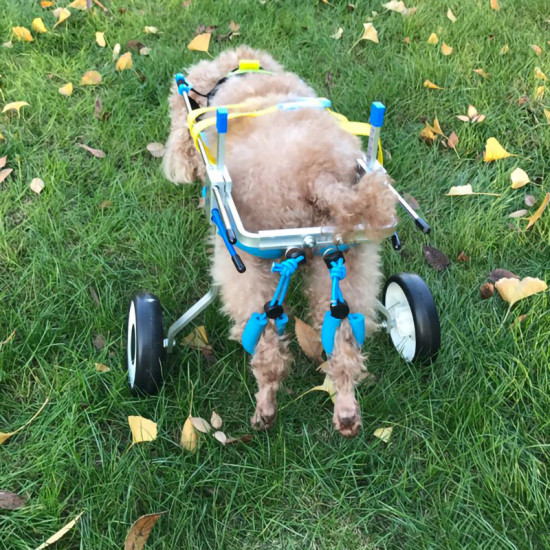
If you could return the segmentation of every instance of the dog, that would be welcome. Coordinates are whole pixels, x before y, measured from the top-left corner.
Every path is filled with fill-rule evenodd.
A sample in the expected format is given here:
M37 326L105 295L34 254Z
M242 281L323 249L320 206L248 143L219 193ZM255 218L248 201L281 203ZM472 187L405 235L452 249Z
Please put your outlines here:
M233 182L232 195L245 227L250 231L330 225L345 234L361 222L365 227L370 242L350 247L345 256L347 275L340 286L351 310L364 314L366 335L376 330L375 305L381 282L379 245L384 229L395 223L395 196L385 184L389 179L385 172L371 172L357 179L357 159L363 155L360 139L341 128L337 120L324 109L303 108L295 111L276 112L263 117L230 119L226 145L226 164ZM245 103L247 111L257 110L300 97L316 97L314 90L295 74L287 71L266 52L241 46L212 60L204 60L187 69L188 78L193 87L189 95L200 106L206 106L206 94L211 106ZM264 303L272 298L279 278L271 272L271 261L240 252L246 267L246 273L237 274L221 238L216 238L212 266L213 281L220 289L224 312L232 319L231 338L240 341L245 326L252 313L263 310ZM355 387L367 374L365 358L355 340L349 323L345 318L336 333L333 352L328 359L327 373L335 387L333 425L343 436L354 437L361 428L360 410L355 395ZM288 371L291 358L288 339L280 336L271 320L259 340L250 361L258 386L255 412L251 419L253 429L267 429L275 423L277 412L277 392ZM205 179L204 164L190 137L184 100L174 86L170 96L171 128L163 161L164 174L176 185ZM304 267L312 325L319 332L329 306L331 285L326 266L320 256L310 256ZM253 72L223 80L244 59L259 60L261 67L270 74ZM211 129L207 135L208 143L215 143L216 133Z

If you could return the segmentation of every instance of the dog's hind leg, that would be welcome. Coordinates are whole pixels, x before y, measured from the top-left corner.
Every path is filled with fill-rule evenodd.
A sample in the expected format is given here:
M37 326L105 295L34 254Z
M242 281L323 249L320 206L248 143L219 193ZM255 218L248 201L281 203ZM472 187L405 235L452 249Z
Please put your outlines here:
M231 330L231 338L240 342L245 325L253 313L263 311L264 304L272 298L279 278L271 272L271 261L265 260L240 252L247 271L241 274L237 273L224 246L219 239L216 239L213 268L212 272L214 281L220 288L224 312L230 316L234 324ZM256 396L256 409L251 421L252 427L256 429L266 429L273 425L276 419L277 412L276 394L281 382L286 376L291 358L288 348L288 339L279 336L272 321L268 322L257 344L250 363L258 385Z
M356 436L361 427L361 422L359 406L355 396L355 386L369 374L364 364L365 358L357 344L348 320L344 319L336 332L333 352L330 357L327 372L334 384L336 391L333 421L334 426L343 436L350 437ZM366 334L372 333L376 329L375 316L375 301L378 293L380 281L378 245L373 242L351 248L345 255L347 275L340 285L342 293L350 308L351 312L364 314ZM309 283L307 291L311 309L311 313L315 328L320 331L326 311L329 310L331 281L327 268L321 258L314 258L309 269Z

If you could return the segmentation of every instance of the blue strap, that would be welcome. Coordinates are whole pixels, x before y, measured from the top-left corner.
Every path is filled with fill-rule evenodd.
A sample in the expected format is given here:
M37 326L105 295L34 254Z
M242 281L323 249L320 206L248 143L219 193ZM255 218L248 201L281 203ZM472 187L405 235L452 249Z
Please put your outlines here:
M341 290L338 283L346 277L346 269L343 258L339 258L336 262L331 262L330 276L332 280L331 300L331 304L335 305L339 302L344 302L343 296Z
M280 279L273 298L270 303L271 307L276 304L281 305L283 304L289 285L291 276L294 274L298 267L299 262L303 260L304 256L300 256L297 258L289 258L278 264L274 263L271 268L272 273L280 273Z

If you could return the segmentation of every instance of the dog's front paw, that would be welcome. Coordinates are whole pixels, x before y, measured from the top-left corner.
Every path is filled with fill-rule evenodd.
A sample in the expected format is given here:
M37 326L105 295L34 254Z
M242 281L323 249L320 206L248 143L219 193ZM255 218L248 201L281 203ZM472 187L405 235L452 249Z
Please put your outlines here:
M273 426L276 420L277 414L276 409L267 409L267 410L257 407L255 413L250 420L252 428L256 430L265 430Z
M359 433L362 424L360 414L359 406L354 396L337 396L334 409L333 424L335 429L339 431L343 436L349 438L354 437Z

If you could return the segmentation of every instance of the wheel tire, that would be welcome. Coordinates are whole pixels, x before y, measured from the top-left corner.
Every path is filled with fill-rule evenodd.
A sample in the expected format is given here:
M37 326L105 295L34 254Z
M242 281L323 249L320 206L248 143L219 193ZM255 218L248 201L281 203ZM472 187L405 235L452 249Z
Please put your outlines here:
M141 293L133 296L130 302L128 312L127 337L127 365L130 390L135 395L145 394L152 395L157 393L162 385L163 377L162 369L166 358L166 350L164 346L164 333L162 311L160 300L155 295L148 293Z
M402 273L391 276L386 282L383 293L383 303L390 312L395 325L390 330L391 341L398 352L405 360L426 363L436 359L440 347L441 337L439 319L434 299L428 287L421 277L412 273Z

